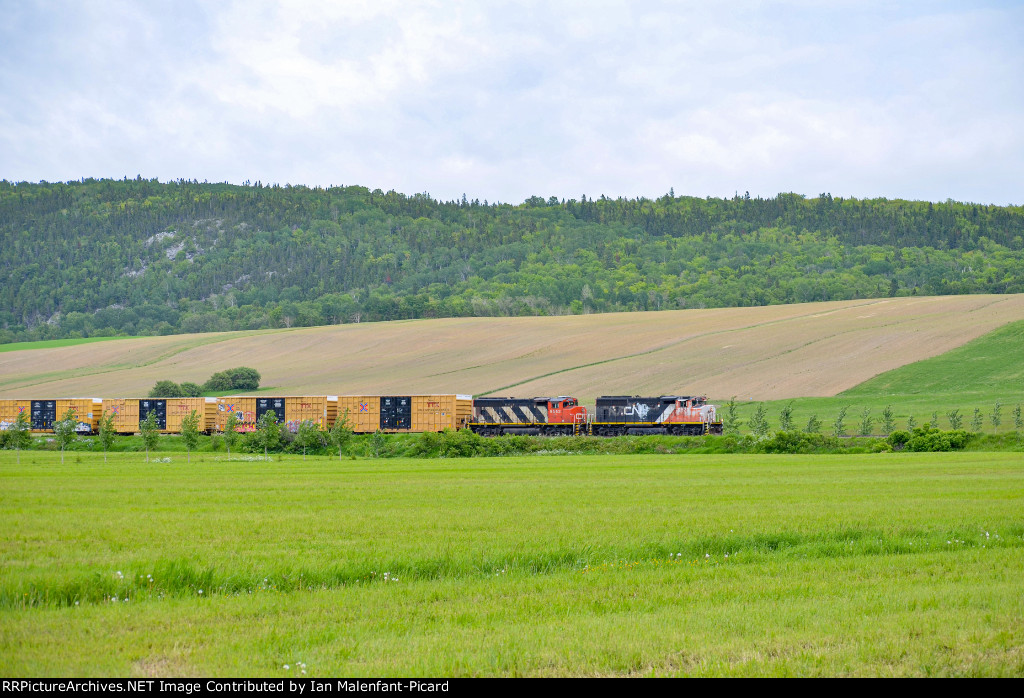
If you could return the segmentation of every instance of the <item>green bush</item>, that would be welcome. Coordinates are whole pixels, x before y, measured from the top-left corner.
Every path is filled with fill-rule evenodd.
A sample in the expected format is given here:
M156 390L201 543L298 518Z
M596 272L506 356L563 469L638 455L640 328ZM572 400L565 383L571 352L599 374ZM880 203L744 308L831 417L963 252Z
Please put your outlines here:
M248 367L236 367L225 371L231 381L231 390L258 390L262 376L255 369Z
M446 429L440 433L440 445L439 456L447 458L464 457L471 457L479 455L484 448L483 437L468 429L453 431Z
M203 384L202 389L205 392L224 392L233 390L231 378L226 372L216 372Z
M768 439L762 441L757 444L757 451L764 453L788 453L793 454L818 452L824 450L832 450L840 448L839 439L817 433L811 433L792 431L779 431Z
M178 397L182 396L182 390L180 385L168 380L161 380L156 383L149 393L148 397L153 398L174 397Z
M180 384L180 396L185 397L202 397L202 386L192 382L184 382Z
M905 450L915 452L933 452L959 450L965 448L972 438L972 434L963 430L942 431L928 423L922 426L914 428L912 432L902 431L893 432L887 439L888 444L895 450Z
M889 435L886 440L894 450L902 450L911 437L911 432L904 430L896 430Z

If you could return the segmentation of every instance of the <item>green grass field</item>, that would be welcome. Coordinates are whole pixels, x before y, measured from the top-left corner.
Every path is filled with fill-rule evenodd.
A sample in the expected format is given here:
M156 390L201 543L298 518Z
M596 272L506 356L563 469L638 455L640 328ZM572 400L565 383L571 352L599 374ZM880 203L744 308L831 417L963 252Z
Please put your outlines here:
M23 350L30 350L66 347L105 341L123 339L130 339L130 337L118 336L110 337L97 337L51 340L46 340L31 342L16 342L0 344L0 353Z
M0 453L0 638L2 675L302 675L464 675L1023 675L1024 671L1024 461L1015 453L881 454L850 456L625 456L341 461L326 458L232 461L206 452L187 466L183 454L170 454L171 462L145 464L140 454L73 454L62 467L58 453L25 452L18 467L11 452Z
M858 434L864 408L868 407L875 426L873 433L879 434L881 415L888 404L896 414L898 428L905 428L907 418L913 416L918 426L929 421L937 411L940 428L949 428L948 412L958 409L965 428L969 428L975 407L982 412L984 433L1004 433L1015 429L1012 411L1017 404L1024 404L1024 322L1014 322L946 353L881 374L834 397L822 398L804 398L765 402L772 428L778 428L780 410L792 402L796 427L802 430L813 413L823 422L823 433L830 433L835 419L844 406L849 408L845 420L849 434ZM747 423L755 411L757 403L738 403L739 416ZM997 402L1001 403L1000 425L997 430L990 419ZM741 431L747 432L745 423Z

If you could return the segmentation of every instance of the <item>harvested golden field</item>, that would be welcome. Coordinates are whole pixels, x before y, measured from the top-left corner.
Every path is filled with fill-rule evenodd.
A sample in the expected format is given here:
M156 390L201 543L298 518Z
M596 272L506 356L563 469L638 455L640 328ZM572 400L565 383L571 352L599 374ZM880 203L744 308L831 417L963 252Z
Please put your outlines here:
M264 385L278 394L332 394L489 393L522 395L573 394L588 402L600 394L704 393L719 400L734 395L758 400L834 395L884 371L948 351L1011 321L1024 319L1024 294L894 298L761 307L553 317L436 319L251 332L153 337L0 353L0 395L7 397L144 396L157 380L204 382L213 372L244 364L260 370Z

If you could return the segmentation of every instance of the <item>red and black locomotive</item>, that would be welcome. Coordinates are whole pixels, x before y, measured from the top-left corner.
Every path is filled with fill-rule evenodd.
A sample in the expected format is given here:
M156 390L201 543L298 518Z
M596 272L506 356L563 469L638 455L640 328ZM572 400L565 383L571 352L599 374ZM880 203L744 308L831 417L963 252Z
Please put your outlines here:
M706 396L671 396L654 397L624 396L598 396L594 412L589 412L576 398L569 396L526 398L503 397L480 397L474 399L472 416L465 426L486 437L509 434L530 435L584 435L607 436L659 434L681 435L723 434L723 424L717 417L716 406L707 404Z

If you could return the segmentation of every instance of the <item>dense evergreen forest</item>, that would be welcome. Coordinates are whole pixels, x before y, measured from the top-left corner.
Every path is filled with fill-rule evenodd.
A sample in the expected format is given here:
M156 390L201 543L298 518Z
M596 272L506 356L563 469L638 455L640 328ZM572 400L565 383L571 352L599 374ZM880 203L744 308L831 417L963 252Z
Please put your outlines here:
M160 334L315 325L426 317L558 314L759 305L900 295L1024 292L1024 207L875 199L863 200L781 194L773 198L698 198L668 194L658 199L531 198L518 205L463 200L442 202L424 194L406 195L354 186L327 188L170 182L136 179L55 183L0 183L0 343L85 336Z

